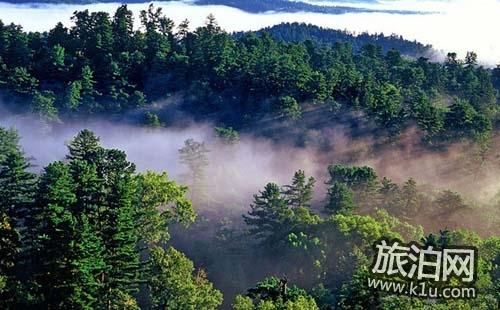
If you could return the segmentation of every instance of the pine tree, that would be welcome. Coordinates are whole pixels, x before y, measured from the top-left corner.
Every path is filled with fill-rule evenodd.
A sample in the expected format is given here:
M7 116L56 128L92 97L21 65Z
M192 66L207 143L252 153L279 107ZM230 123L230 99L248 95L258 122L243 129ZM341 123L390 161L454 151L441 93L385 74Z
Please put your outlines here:
M302 170L298 170L294 175L291 185L285 185L283 193L287 200L287 204L293 208L306 207L310 207L310 203L313 197L313 193L314 187L316 181L312 176L306 180L305 172Z
M21 249L21 237L16 229L13 227L11 219L4 213L0 213L0 308L7 309L13 304L16 299L16 293L13 288L19 285L16 275L15 266L18 260Z
M97 105L96 96L100 95L98 91L96 91L95 86L96 82L94 79L94 73L91 68L87 65L82 68L81 79L80 78L81 88L81 103L84 111L89 112L93 112L97 109Z
M14 227L18 228L22 228L22 222L29 214L29 210L33 197L35 181L35 175L27 171L30 167L30 164L19 149L6 153L0 163L0 211L6 213L13 221Z
M188 175L186 176L187 182L191 189L194 198L205 198L206 192L205 176L206 169L209 165L208 156L209 151L203 142L198 142L193 139L187 139L184 143L183 148L179 149L180 162L188 167Z
M75 180L78 200L76 205L79 210L87 216L89 226L102 243L103 249L102 259L105 265L105 269L99 279L101 290L99 301L109 308L113 307L114 297L118 295L128 295L133 293L137 290L139 274L139 252L137 247L139 239L137 228L138 215L136 209L132 204L134 191L132 175L135 170L135 166L126 160L126 155L122 151L102 148L97 137L91 131L85 130L80 132L68 146L70 153L67 157L70 161L73 176Z
M417 188L417 182L412 178L411 178L405 182L402 188L401 194L402 200L402 209L398 214L402 215L408 218L412 218L418 211L420 206L420 202L421 198Z
M102 155L103 151L100 145L100 140L91 130L85 129L80 131L76 137L68 144L69 153L66 157L69 161L80 160L85 161L93 163L93 162L98 160Z
M81 81L77 80L72 82L67 86L63 100L63 107L67 110L77 110L81 103L82 84Z
M271 244L275 241L282 241L288 233L290 226L290 221L293 216L293 211L288 208L286 200L282 197L280 187L276 184L272 183L268 183L263 190L258 195L254 195L254 201L250 207L251 209L247 215L242 215L247 225L252 226L249 230L252 235L257 239L267 243Z
M109 194L107 198L107 209L105 212L103 224L103 241L106 247L105 260L109 269L104 288L107 289L106 296L110 306L113 302L113 295L118 292L129 294L136 292L138 284L139 273L139 256L138 247L139 236L136 225L137 217L136 207L132 205L133 197L132 179L131 175L132 171L128 162L125 162L125 157L124 153L113 150L108 150L108 156L113 160L111 169L107 173L107 179L109 179Z
M30 246L32 237L26 229L24 224L32 219L32 207L35 184L35 175L28 171L30 164L28 160L24 155L19 145L19 138L15 130L7 130L0 127L0 209L1 225L0 236L4 253L0 257L0 275L3 279L5 286L0 298L0 307L18 303L23 298L22 285L26 283L29 272L29 263L30 257L23 254L22 249Z
M351 213L355 210L355 206L353 194L352 190L348 186L343 183L339 182L335 182L328 190L328 203L325 207L326 211L331 214L342 213L347 214Z
M104 258L104 245L99 235L95 233L95 228L90 222L84 213L79 218L77 226L78 235L74 239L74 258L71 263L72 270L77 280L70 283L73 291L73 295L70 300L72 308L93 310L107 304L102 298L103 285L102 280L102 276L108 268Z
M132 48L133 24L133 19L132 12L128 9L127 5L122 5L118 7L113 18L113 22L112 24L113 28L114 44L114 50L124 52L128 51Z
M66 308L93 309L98 299L98 283L97 278L104 267L102 256L103 249L98 237L89 225L85 214L80 213L75 207L77 200L74 181L69 166L61 162L56 162L46 167L41 178L35 205L37 210L34 229L37 236L33 249L31 253L36 256L34 280L40 287L40 295L39 306L54 308Z

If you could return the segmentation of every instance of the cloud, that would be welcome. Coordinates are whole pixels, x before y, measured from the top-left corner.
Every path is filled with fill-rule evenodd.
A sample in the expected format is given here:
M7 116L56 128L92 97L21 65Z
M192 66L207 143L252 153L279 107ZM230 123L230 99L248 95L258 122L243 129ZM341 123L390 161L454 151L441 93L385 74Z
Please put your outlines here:
M346 29L352 31L403 35L406 39L415 40L432 45L445 53L451 51L457 52L462 57L470 50L476 51L479 55L479 60L486 65L494 66L500 62L500 37L494 32L500 28L500 20L497 15L500 10L500 0L483 0L479 3L472 0L429 1L405 0L382 0L375 3L358 2L350 5L369 8L399 10L417 10L437 13L432 14L408 15L381 13L351 13L339 15L333 15L313 13L274 13L252 14L230 7L218 5L198 6L186 1L153 2L164 8L164 12L178 24L187 17L192 23L192 28L202 25L207 15L213 13L222 27L228 31L254 30L284 22L303 22L336 29ZM105 11L112 14L120 3L101 3L89 5L65 5L39 4L35 6L27 4L19 5L0 3L0 17L4 22L21 24L25 29L32 31L42 31L50 29L59 21L70 26L70 17L75 10ZM147 7L146 3L135 3L127 5L135 14L138 27L138 12ZM340 4L328 0L330 4Z

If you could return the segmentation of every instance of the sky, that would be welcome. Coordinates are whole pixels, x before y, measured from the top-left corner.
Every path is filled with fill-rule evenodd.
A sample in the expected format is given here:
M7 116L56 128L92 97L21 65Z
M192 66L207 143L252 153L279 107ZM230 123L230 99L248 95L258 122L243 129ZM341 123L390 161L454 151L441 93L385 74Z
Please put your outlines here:
M202 25L207 15L213 13L222 27L228 31L255 30L284 22L304 22L335 29L344 29L358 33L367 31L371 33L397 34L402 35L407 39L420 41L425 44L431 44L443 54L451 51L456 52L462 57L470 50L477 52L481 63L491 67L500 64L500 36L494 31L500 29L500 0L381 0L376 3L356 2L347 4L343 1L313 0L302 0L306 2L327 5L346 5L378 9L413 10L428 12L428 14L407 15L383 13L352 13L340 15L333 15L314 13L283 13L269 12L261 14L252 14L233 8L218 5L196 6L187 1L153 2L158 6L163 7L166 14L178 24L187 17L193 28ZM71 26L70 17L75 10L105 11L112 14L120 3L114 3L83 5L49 5L45 4L29 5L14 5L0 2L0 19L5 23L13 22L21 25L28 31L46 31L59 21ZM137 17L139 11L147 7L146 3L128 5Z

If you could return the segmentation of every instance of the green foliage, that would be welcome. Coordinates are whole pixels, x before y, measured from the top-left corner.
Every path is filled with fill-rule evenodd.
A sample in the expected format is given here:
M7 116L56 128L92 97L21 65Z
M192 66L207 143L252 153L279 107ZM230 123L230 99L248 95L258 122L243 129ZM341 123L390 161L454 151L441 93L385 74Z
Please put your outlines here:
M152 304L155 309L216 309L222 303L222 295L218 290L214 289L211 283L206 279L206 275L202 270L198 270L196 274L192 274L195 272L193 264L185 255L170 247L166 250L156 247L151 250L150 269L152 274L148 284L150 292Z
M38 283L53 283L49 286L42 285L39 292L43 298L39 302L48 306L77 307L90 309L96 300L96 296L98 284L94 278L101 272L104 267L102 256L103 249L98 240L93 240L94 236L90 234L87 220L79 222L78 215L71 212L78 200L74 192L75 187L69 166L61 162L55 162L45 168L44 172L40 179L38 191L34 207L36 211L33 228L36 236L33 252L37 254L35 262L36 270L33 280ZM87 252L93 247L95 251Z
M59 114L119 113L174 94L184 93L183 109L195 114L212 116L223 122L229 120L235 128L272 112L297 121L306 106L313 104L334 104L336 116L354 110L361 110L389 134L395 135L414 123L424 132L427 142L447 142L462 138L488 141L493 121L498 117L498 70L477 66L477 54L469 52L464 60L457 59L457 53L450 53L444 63L434 63L425 58L406 58L400 54L420 55L427 47L392 36L362 34L358 36L298 24L278 25L267 32L230 34L223 31L211 15L204 26L189 32L187 20L179 25L180 32L175 34L173 22L163 14L162 9L151 5L139 15L141 31L134 31L132 12L124 5L118 8L113 16L103 12L76 11L72 18L73 25L69 29L59 24L46 33L25 33L20 26L0 24L3 43L0 49L0 89L20 106L35 102L36 111L51 116ZM456 97L458 101L449 107L438 103L440 98ZM342 39L332 41L331 37Z
M256 237L254 238L266 240L271 243L284 238L289 232L289 222L292 216L292 211L287 207L286 200L282 197L280 187L276 184L272 183L268 183L263 190L259 194L254 196L254 201L248 214L243 216L247 225L251 226L250 233Z
M421 196L418 191L417 184L414 179L410 178L403 186L402 189L403 209L399 214L404 216L408 218L413 216L419 211Z
M0 295L0 307L6 308L18 302L22 283L21 279L25 280L29 272L29 258L22 254L22 249L31 245L30 231L23 224L30 221L32 217L32 211L33 195L35 187L35 175L27 170L32 167L19 146L19 138L16 131L12 129L8 130L0 126L0 244L0 277L4 286Z
M269 260L274 266L264 273L285 273L295 282L313 289L310 293L295 286L289 286L287 278L266 278L248 291L247 296L237 295L232 305L234 309L363 309L367 308L494 309L498 301L500 242L498 237L482 238L475 232L464 229L442 229L434 235L425 222L426 231L414 223L421 212L428 216L446 216L470 209L468 201L457 193L447 190L424 191L412 178L400 186L385 178L380 181L372 168L331 165L328 169L329 201L326 208L333 211L327 216L316 214L317 203L313 201L315 179L298 169L289 185L268 184L256 195L244 220L248 227L242 232L233 228L230 220L225 220L216 231L217 241L208 251L218 251L224 273L245 274L236 269L227 268L227 261L249 269L252 277L263 276L263 269L256 265ZM170 179L166 173L147 172L137 173L123 151L101 147L99 138L90 130L82 130L68 144L68 154L65 160L51 163L37 176L29 171L30 165L20 148L17 132L0 128L0 307L7 309L59 308L84 309L215 309L222 304L222 295L208 280L204 271L195 269L194 263L183 254L166 244L172 225L177 223L186 226L196 221L196 214L187 195L188 188ZM425 300L382 294L369 289L366 284L373 243L381 238L417 241L439 248L454 245L473 245L479 249L477 287L479 296L473 300ZM186 164L198 165L206 154L203 143L187 142L181 154ZM202 234L208 233L202 226L211 228L209 220L196 222ZM372 208L353 208L357 201L370 201ZM210 274L218 271L209 265ZM227 258L227 253L239 254Z
M299 170L295 172L292 180L292 184L283 186L283 193L287 200L288 205L294 208L305 207L309 208L314 192L313 192L316 181L313 177L306 178L305 172L303 170Z
M148 170L147 172L138 174L134 178L136 190L134 194L135 198L134 203L138 211L138 232L142 239L150 243L157 243L161 241L165 241L169 239L168 230L168 225L175 222L181 223L187 225L194 222L196 215L191 203L186 197L187 187L178 185L176 182L169 179L166 173L159 174Z
M289 96L284 96L279 99L279 109L278 109L282 115L289 118L293 120L296 120L300 118L302 114L301 109L299 104L293 97Z
M415 118L418 125L429 135L435 135L443 131L445 123L444 116L444 111L432 103L424 92L419 92L411 101L411 110Z
M217 137L221 138L224 143L230 145L232 145L238 143L240 139L240 135L239 135L238 131L237 131L231 127L215 127L215 132Z
M81 131L68 145L69 153L65 162L54 162L45 168L35 184L35 176L27 171L29 165L18 145L18 137L16 131L0 128L0 194L0 256L1 304L3 308L132 309L143 307L135 298L142 283L149 283L152 293L150 297L152 303L164 297L168 286L168 307L177 303L179 309L215 309L222 301L222 295L213 288L203 272L193 275L193 263L182 254L172 248L165 252L160 248L150 248L155 244L162 244L169 238L168 226L174 223L191 224L196 216L191 203L186 197L187 188L168 179L167 174L148 172L136 174L134 165L127 161L125 153L118 150L102 148L98 137L88 130Z
M0 147L0 212L4 213L13 220L13 226L19 228L24 217L29 215L29 209L33 196L35 181L35 175L27 170L32 166L24 155L19 145L19 139L15 130L6 130L0 127L0 140L2 147Z
M377 182L377 176L375 172L372 168L365 166L360 167L356 166L348 166L336 164L328 166L328 171L330 178L327 182L330 187L328 193L328 198L329 204L327 208L330 212L349 212L354 210L356 205L360 209L370 208L371 202L376 194Z
M328 204L324 207L328 213L342 213L349 214L355 209L355 205L352 191L350 190L348 186L343 183L339 182L334 182L332 186L328 189Z
M352 239L362 241L362 245L366 248L371 246L375 242L381 238L396 239L402 240L403 239L401 235L393 230L391 223L385 222L380 222L370 216L352 215L336 214L329 219L329 223L333 224L342 234Z
M306 182L306 177L303 171L299 170L295 174L291 185L286 185L282 187L274 183L268 183L260 193L254 196L254 200L247 215L243 215L245 223L250 226L249 231L251 235L265 244L271 245L274 247L278 247L289 242L297 242L296 238L302 235L303 230L306 226L317 224L320 220L318 216L312 213L309 207L312 196L312 192L315 182L314 178L309 178Z
M25 98L30 95L34 94L38 86L38 80L32 76L28 70L24 67L15 67L11 75L8 77L7 84L9 88L13 93Z
M233 306L233 310L254 310L266 309L285 310L299 309L310 310L318 310L315 300L303 290L295 286L288 287L288 281L286 278L280 279L273 277L267 278L257 284L256 287L249 289L246 297L240 295L236 296Z
M13 226L12 221L3 211L0 215L0 295L1 299L0 304L3 308L6 308L13 303L15 292L12 291L16 284L16 280L14 267L18 262L19 254L21 250L21 237L18 231Z
M162 127L163 125L163 124L157 114L156 114L152 112L146 112L145 115L145 125L149 127L155 128L156 127Z
M446 113L445 118L445 122L448 127L462 137L472 137L479 140L484 139L489 137L491 133L492 127L491 121L485 115L478 113L474 107L468 102L464 100L457 100L454 104L450 106L449 112Z
M339 306L343 309L376 309L380 308L379 293L375 291L367 287L367 279L369 275L368 269L364 267L360 267L353 275L351 281L343 285L339 297Z
M372 168L366 166L360 167L355 166L353 167L346 166L335 164L337 165L329 165L328 170L330 177L328 184L334 184L335 182L339 182L343 183L349 187L357 190L362 188L364 189L373 187L376 180L377 176L375 172Z
M78 108L81 103L81 99L82 85L81 81L74 81L69 84L69 85L66 90L66 92L65 96L63 100L63 105L65 109L70 110L75 110Z
M182 23L175 34L173 22L152 5L140 13L141 31L134 31L132 12L123 4L112 16L103 12L75 11L70 29L59 23L47 33L25 33L20 26L0 24L0 91L7 101L52 121L82 114L123 113L172 94L180 94L183 110L235 126L214 129L224 143L233 144L239 140L238 128L251 121L265 119L271 113L300 122L303 112L314 109L313 105L332 104L331 118L357 110L378 126L377 134L397 134L415 123L430 143L472 139L487 147L498 117L498 96L500 88L500 68L486 69L477 65L477 55L469 51L463 61L451 52L443 64L401 56L421 47L392 37L338 34L350 43L332 42L320 29L311 35L285 26L267 33L230 35L220 28L212 15L203 26L189 32L188 21ZM170 237L168 227L175 223L191 224L197 216L187 195L188 189L169 179L166 173L137 173L122 151L102 148L97 136L85 129L69 143L67 160L50 164L36 177L18 144L16 132L0 128L0 308L22 309L134 309L151 307L161 309L215 309L222 303L222 295L208 281L204 271L195 271L194 264L183 254L172 248L161 248ZM497 237L483 239L468 230L440 230L425 223L426 232L416 224L422 217L438 218L472 210L467 200L453 191L424 192L413 178L400 186L387 179L379 180L371 167L329 166L327 217L315 213L319 206L312 202L315 180L297 170L290 185L267 184L255 197L244 219L250 235L224 231L223 241L245 249L252 260L279 256L281 263L271 266L317 288L311 296L274 277L260 282L247 297L236 296L233 309L298 309L365 308L494 309L500 297L499 242ZM381 296L366 289L367 259L373 242L382 237L417 241L424 236L424 243L442 247L449 244L476 245L480 250L478 289L481 295L474 301L425 301L396 296ZM189 174L187 180L195 197L205 192L208 150L203 143L188 139L178 153ZM146 124L155 127L163 125L157 114L145 114ZM217 242L217 251L230 248ZM233 263L239 266L245 259L237 257ZM383 42L383 46L359 43Z
M33 98L32 108L33 112L37 114L42 117L46 118L50 120L58 120L58 111L54 105L55 100L55 96L53 92L49 91L46 91L42 93L36 92Z
M57 44L53 46L52 50L52 54L51 56L53 65L60 68L64 66L65 56L65 48L58 44Z

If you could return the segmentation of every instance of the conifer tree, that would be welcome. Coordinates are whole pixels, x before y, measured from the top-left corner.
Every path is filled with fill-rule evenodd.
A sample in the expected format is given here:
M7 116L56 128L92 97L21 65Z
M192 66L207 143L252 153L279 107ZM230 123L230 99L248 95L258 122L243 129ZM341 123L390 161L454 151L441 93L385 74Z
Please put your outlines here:
M287 200L287 204L293 208L304 207L310 207L310 203L313 197L313 193L314 187L316 180L312 177L306 178L304 170L298 170L294 175L291 185L285 185L283 192Z
M180 162L188 167L188 174L186 175L187 183L190 187L194 198L205 198L206 192L206 186L205 181L206 173L206 169L209 165L208 156L209 151L204 142L199 142L192 139L188 139L184 142L184 146L179 150Z
M89 224L93 231L100 239L104 248L103 257L105 268L99 279L102 291L100 301L109 307L113 305L114 296L133 293L137 291L139 275L139 253L137 247L139 238L136 225L136 208L132 205L133 197L133 184L132 175L135 170L135 166L126 160L126 155L122 151L101 148L99 140L92 132L83 129L69 145L69 153L68 158L72 167L79 199L77 205L81 211L88 216Z
M2 255L0 259L0 276L5 285L0 297L0 307L18 303L22 297L22 287L28 280L30 264L30 258L21 251L31 245L32 237L24 224L30 222L32 218L32 205L36 179L34 174L28 171L30 164L28 160L24 155L19 145L19 138L16 131L0 128L0 214L1 220L0 237L2 244Z
M348 214L353 212L355 208L353 193L351 189L350 190L348 186L341 182L336 182L328 189L328 203L325 207L326 211L331 214L340 213Z
M46 167L40 181L37 197L35 203L36 214L34 230L36 234L35 245L31 253L36 257L35 264L34 281L40 286L40 297L38 301L38 306L47 306L51 308L67 308L94 309L99 298L98 291L99 285L97 280L104 267L102 256L104 250L98 236L89 225L87 217L76 208L77 199L73 177L69 166L61 162L56 162ZM52 283L47 286L43 283Z
M283 240L286 236L288 232L290 221L293 215L293 211L288 208L286 200L282 196L280 187L274 183L268 183L262 191L257 195L254 195L254 201L250 206L251 209L247 215L243 215L244 220L250 227L249 232L257 239L271 244L275 241Z

